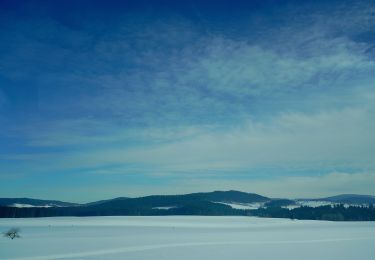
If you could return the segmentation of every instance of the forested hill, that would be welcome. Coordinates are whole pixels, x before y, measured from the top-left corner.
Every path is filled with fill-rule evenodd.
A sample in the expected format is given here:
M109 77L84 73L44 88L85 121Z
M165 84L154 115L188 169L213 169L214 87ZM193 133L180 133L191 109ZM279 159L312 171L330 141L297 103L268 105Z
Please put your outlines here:
M375 196L366 195L348 194L344 194L340 195L329 197L319 199L315 199L315 200L324 201L328 201L336 203L358 204L375 204Z
M38 207L68 207L72 206L89 207L97 207L106 208L127 206L129 204L136 205L141 204L145 206L155 207L168 206L184 203L191 201L203 201L245 203L266 202L272 199L256 194L231 190L229 191L218 191L202 193L195 193L180 195L155 195L135 198L123 197L114 198L114 199L103 200L82 204L50 200L46 200L23 198L0 198L0 206L6 206L31 207L31 206Z
M311 207L302 204L296 200L280 199L273 199L252 193L247 193L236 191L216 191L205 193L196 193L181 195L159 195L134 198L123 197L84 204L75 204L60 202L63 204L45 207L47 201L33 201L39 205L31 206L32 201L11 201L12 205L0 205L0 217L7 218L36 217L71 216L123 216L130 215L134 216L141 215L147 216L164 215L202 215L213 216L236 215L283 218L323 220L352 221L375 220L375 210L373 204L361 205L355 205L341 204L337 202L325 205ZM13 203L20 204L20 202L29 202L28 206L16 207Z
M74 203L66 202L55 200L43 200L39 199L23 198L0 198L0 206L6 206L27 207L63 207L76 206L80 204Z

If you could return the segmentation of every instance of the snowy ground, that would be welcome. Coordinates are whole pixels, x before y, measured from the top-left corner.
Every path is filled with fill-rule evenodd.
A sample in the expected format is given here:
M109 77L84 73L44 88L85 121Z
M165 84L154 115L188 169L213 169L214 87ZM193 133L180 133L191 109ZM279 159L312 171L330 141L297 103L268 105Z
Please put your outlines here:
M361 260L374 259L375 251L375 222L335 222L313 221L295 221L284 219L271 219L247 217L192 217L175 216L171 217L97 217L77 218L71 217L59 218L19 219L0 219L0 233L12 227L20 227L22 238L12 240L0 237L0 259L22 259L29 260L58 259L114 259L141 260L174 259L179 260L202 259L213 259L217 260L226 259L286 259L290 260L311 259L338 259L343 260L352 259Z
M213 203L218 203L222 204L227 205L235 209L258 209L264 206L264 203L231 203L219 202L215 202Z

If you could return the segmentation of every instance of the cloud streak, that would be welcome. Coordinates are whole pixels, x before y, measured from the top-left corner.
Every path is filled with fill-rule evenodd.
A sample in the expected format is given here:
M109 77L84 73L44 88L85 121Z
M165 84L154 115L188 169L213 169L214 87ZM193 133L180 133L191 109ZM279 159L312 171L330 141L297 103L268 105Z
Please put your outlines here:
M199 5L194 9L149 9L141 7L117 6L121 12L107 6L112 13L111 17L101 12L99 7L93 4L84 15L73 12L68 17L49 5L45 7L19 4L14 8L3 9L0 20L2 24L0 50L0 117L2 125L0 132L0 177L14 175L53 179L57 176L67 176L65 183L84 176L100 176L105 181L114 176L125 179L135 175L146 182L160 180L165 184L176 179L191 179L204 182L208 175L220 187L240 188L242 179L257 182L257 186L265 190L262 179L277 178L266 183L273 186L282 177L286 184L280 188L280 195L289 187L312 182L319 176L333 187L331 172L343 172L343 179L361 176L371 179L372 175L351 175L375 170L372 158L375 153L374 83L375 65L373 49L374 7L367 1L349 5L346 1L331 3L308 2L295 4L285 3L274 6L266 3L256 10L251 4L242 10L231 10L232 15L219 8L210 11ZM348 182L342 182L343 187L350 189ZM20 16L19 9L26 15Z

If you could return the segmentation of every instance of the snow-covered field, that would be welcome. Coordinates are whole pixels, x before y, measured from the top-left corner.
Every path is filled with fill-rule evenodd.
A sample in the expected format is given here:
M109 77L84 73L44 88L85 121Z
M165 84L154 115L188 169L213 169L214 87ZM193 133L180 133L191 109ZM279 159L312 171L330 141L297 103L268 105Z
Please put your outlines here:
M136 260L150 259L154 260L163 259L189 260L194 259L216 260L227 259L279 259L298 260L305 259L336 259L345 260L350 259L373 260L375 253L375 222L336 222L314 221L294 221L286 219L273 219L246 217L212 217L174 216L170 217L94 217L78 218L70 217L27 219L0 219L0 233L12 227L20 227L22 238L11 240L4 237L0 237L0 259L23 259L27 260L60 259L117 259Z

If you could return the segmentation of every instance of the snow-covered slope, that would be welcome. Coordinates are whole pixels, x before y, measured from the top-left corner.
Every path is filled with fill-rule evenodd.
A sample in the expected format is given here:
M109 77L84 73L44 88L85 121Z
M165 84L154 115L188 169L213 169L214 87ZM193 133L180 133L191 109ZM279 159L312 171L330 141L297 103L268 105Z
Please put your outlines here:
M252 203L239 203L231 202L233 203L225 202L216 202L214 203L218 203L222 204L227 205L235 209L245 209L243 210L250 209L257 209L263 207L264 203L260 202Z
M47 205L35 205L27 204L16 203L9 205L10 207L25 208L39 207L44 208L53 207L53 205L45 204Z
M23 198L0 198L0 206L22 207L66 207L77 206L80 204L73 203L54 200L43 200L39 199Z

